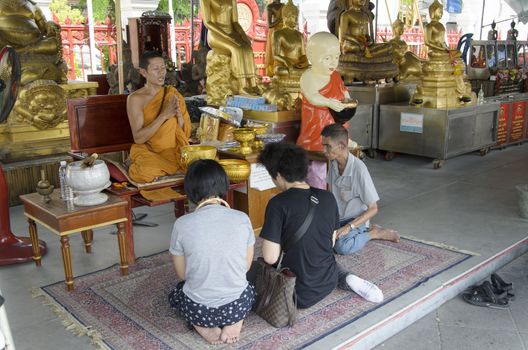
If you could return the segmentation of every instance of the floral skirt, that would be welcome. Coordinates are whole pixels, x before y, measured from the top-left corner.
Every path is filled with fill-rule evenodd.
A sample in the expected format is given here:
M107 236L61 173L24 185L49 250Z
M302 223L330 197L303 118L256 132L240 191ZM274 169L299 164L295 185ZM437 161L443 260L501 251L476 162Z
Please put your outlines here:
M207 328L221 327L234 324L246 318L255 301L255 290L252 284L248 282L248 287L244 290L238 299L227 304L217 307L209 307L195 302L186 295L182 289L185 282L179 282L175 288L168 297L171 308L176 309L187 322L189 326L195 325L201 327L209 327Z

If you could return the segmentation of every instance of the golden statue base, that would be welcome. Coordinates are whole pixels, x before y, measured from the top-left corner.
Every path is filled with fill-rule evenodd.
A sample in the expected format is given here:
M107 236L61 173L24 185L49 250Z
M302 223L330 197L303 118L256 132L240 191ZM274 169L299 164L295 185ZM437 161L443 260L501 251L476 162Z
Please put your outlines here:
M367 81L390 80L398 75L398 66L392 61L392 57L387 58L366 60L362 62L359 61L347 60L350 55L343 55L339 62L338 71L342 76L345 84L347 85L351 84L355 81L361 81L365 82Z
M60 106L56 115L50 115L55 109L46 105L42 108L42 112L45 117L39 118L39 114L35 114L33 119L27 119L28 114L33 116L31 108L26 106L26 100L17 101L20 105L11 112L6 123L0 125L0 143L1 147L0 162L11 162L68 152L70 148L69 131L66 112L66 106ZM96 94L98 84L94 82L75 82L71 83L55 85L60 87L60 99L78 98ZM35 97L35 88L37 95L46 91L42 84L28 88L23 86L19 99L22 97L27 99L27 103L48 96L44 94ZM45 129L46 125L53 126ZM33 107L40 108L40 104Z
M266 112L260 111L248 110L244 110L244 118L259 121L277 123L282 122L293 121L297 121L301 119L301 115L300 111L291 110L291 111Z
M416 94L411 99L411 104L422 107L443 109L444 108L455 108L474 105L477 101L476 93L471 92L471 87L462 75L454 75L455 69L450 65L438 60L432 59L424 64L424 76L418 85Z

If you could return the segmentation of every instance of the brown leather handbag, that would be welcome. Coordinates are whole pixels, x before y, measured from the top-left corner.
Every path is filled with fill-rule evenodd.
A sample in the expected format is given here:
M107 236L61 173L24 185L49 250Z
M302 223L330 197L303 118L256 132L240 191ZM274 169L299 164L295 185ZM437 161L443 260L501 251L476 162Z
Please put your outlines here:
M310 208L306 217L303 223L299 228L283 246L277 267L272 266L266 263L262 257L257 258L255 286L256 294L255 312L261 317L273 326L277 328L294 325L297 317L297 303L295 289L296 276L286 267L281 269L281 264L285 253L296 243L301 239L308 229L312 221L315 209L315 207L319 202L311 190L310 201Z

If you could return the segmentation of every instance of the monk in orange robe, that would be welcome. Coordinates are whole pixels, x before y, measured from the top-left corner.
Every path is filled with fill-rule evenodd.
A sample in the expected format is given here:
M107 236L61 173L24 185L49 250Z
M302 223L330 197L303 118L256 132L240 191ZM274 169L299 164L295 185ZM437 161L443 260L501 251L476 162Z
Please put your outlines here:
M323 128L330 124L334 124L335 122L327 106L318 106L314 105L303 95L301 127L299 136L297 140L297 144L307 150L322 152L323 150L321 134ZM348 94L347 89L337 71L333 71L330 77L330 81L323 88L319 90L319 94L327 98L343 101ZM348 122L344 125L348 130Z
M131 148L130 154L131 164L129 168L129 175L135 182L153 182L157 177L169 175L185 171L185 167L181 160L180 147L188 145L191 132L191 124L183 96L173 87L164 87L166 69L164 60L158 52L147 51L140 57L140 73L147 79L144 87L136 91L129 96L127 102L127 111L135 143Z

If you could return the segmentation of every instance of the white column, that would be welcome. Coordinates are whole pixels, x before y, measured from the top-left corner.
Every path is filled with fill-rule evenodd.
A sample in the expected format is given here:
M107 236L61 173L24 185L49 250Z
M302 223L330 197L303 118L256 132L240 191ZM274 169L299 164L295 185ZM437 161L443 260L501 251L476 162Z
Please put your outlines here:
M307 22L308 31L310 34L314 34L317 32L324 31L328 32L327 21L326 15L328 10L329 0L303 0L302 7L302 13Z
M51 11L49 9L49 4L50 4L52 0L36 0L35 2L38 7L40 8L46 19L46 20L51 21L52 19Z
M92 74L96 74L96 56L95 37L95 33L94 28L95 22L93 17L93 13L92 0L87 0L88 27L89 33L89 44L90 52L91 68L91 72Z
M177 62L175 39L175 21L172 0L168 0L169 9L169 13L171 17L170 29L169 38L170 39L171 57L173 63L176 64Z

